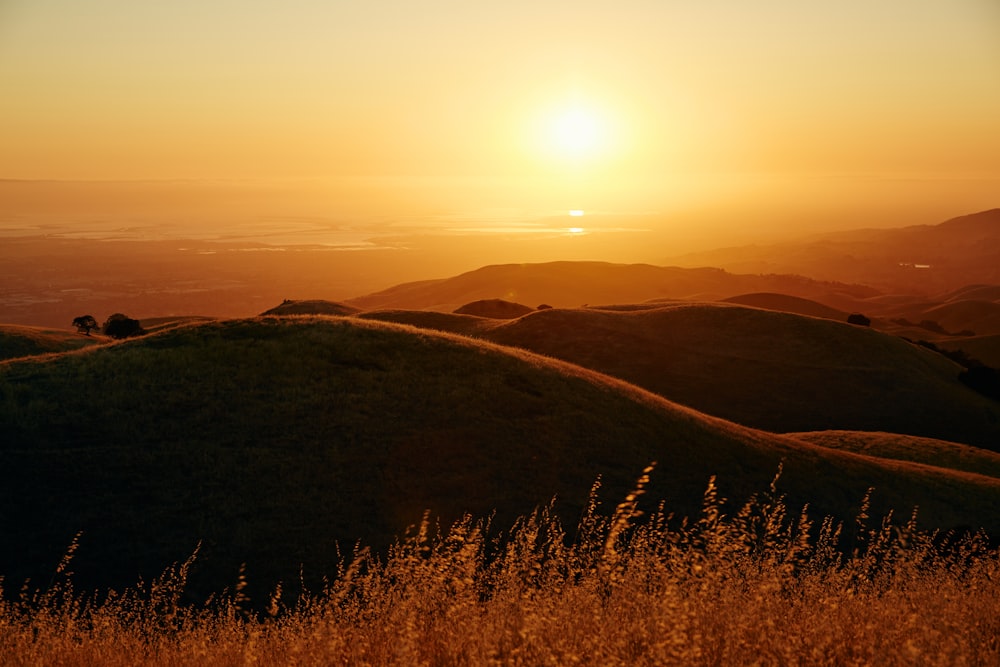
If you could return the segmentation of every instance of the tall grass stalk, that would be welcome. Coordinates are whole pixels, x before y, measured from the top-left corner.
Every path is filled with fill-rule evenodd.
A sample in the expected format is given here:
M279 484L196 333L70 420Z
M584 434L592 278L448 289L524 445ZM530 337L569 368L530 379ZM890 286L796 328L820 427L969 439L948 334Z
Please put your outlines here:
M728 517L713 481L707 486L701 517L679 523L661 507L638 520L636 503L651 467L611 517L600 514L595 491L572 540L550 507L541 508L502 534L468 516L442 532L427 518L383 557L359 548L342 561L324 588L286 602L280 588L258 606L244 597L242 571L232 587L199 606L183 605L180 595L195 557L124 593L82 594L73 589L70 567L75 541L47 590L0 597L0 663L12 665L285 665L310 664L405 665L740 665L744 664L821 665L1000 664L1000 556L981 534L955 538L916 531L915 518L900 528L886 520L870 528L864 513L851 528L789 510L774 486Z

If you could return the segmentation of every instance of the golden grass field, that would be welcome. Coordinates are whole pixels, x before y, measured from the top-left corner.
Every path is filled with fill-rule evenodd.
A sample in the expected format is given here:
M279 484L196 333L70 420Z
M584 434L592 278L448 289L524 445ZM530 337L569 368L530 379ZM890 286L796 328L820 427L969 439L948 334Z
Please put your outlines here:
M483 524L465 518L437 537L425 522L381 558L362 548L344 558L324 586L287 603L279 586L270 592L262 609L252 612L242 576L204 605L182 604L184 584L198 554L154 579L116 594L95 597L73 588L72 552L64 558L46 590L0 602L0 654L9 665L542 665L988 665L1000 661L1000 554L973 536L945 546L932 535L871 520L864 511L848 526L790 513L773 487L732 515L722 514L716 487L708 484L701 513L688 524L675 528L661 511L640 519L634 506L646 476L609 516L592 504L571 533L545 507L521 519L501 542ZM854 549L845 554L837 546L842 531L855 535Z

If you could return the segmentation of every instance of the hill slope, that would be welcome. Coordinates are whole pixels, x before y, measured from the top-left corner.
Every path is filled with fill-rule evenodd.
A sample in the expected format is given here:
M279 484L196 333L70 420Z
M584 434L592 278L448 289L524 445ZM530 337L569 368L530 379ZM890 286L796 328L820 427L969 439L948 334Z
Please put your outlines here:
M324 300L286 300L280 304L262 313L263 316L278 315L348 315L358 312L358 309L339 302Z
M684 405L749 426L779 432L839 429L896 432L957 441L989 448L1000 448L1000 405L973 392L957 380L961 368L943 357L878 331L825 320L732 305L688 303L632 310L558 309L541 311L481 330L477 335L497 343L528 349L627 380ZM448 320L436 324L447 328Z
M727 303L753 307L833 320L843 322L847 320L849 313L825 305L812 300L783 294L765 293L755 293L735 296L722 300Z
M679 513L696 512L708 475L717 474L723 494L737 499L762 490L784 460L782 487L795 503L810 502L814 512L851 518L868 486L876 486L875 513L891 505L904 513L918 503L927 526L973 525L1000 531L1000 481L855 455L749 429L701 415L636 388L577 367L475 341L400 326L342 318L263 318L255 320L204 323L75 354L0 363L0 422L6 426L0 450L0 571L17 584L26 576L45 582L74 534L84 531L74 567L80 585L131 585L203 545L194 575L196 596L232 584L243 561L252 585L299 581L300 565L309 583L335 568L339 553L359 541L381 548L429 509L446 522L465 512L494 515L499 527L557 495L557 508L572 528L596 476L603 476L603 497L613 505L626 494L643 465L659 460L647 501L664 500ZM99 391L77 391L84 380Z
M485 299L466 304L453 311L457 314L469 315L497 319L514 319L531 312L536 309L521 304L498 299Z
M966 338L955 338L938 340L937 345L944 349L955 351L960 350L964 352L970 357L978 360L985 364L994 368L1000 368L1000 335L993 335L989 336L978 336Z
M861 286L817 282L800 276L786 275L735 275L719 269L666 267L643 264L626 265L601 262L549 262L551 263L494 265L445 279L402 284L380 292L351 299L347 303L362 310L387 309L428 309L450 311L470 302L487 299L500 299L529 304L546 304L558 307L577 307L583 304L611 304L634 303L659 299L697 298L705 300L715 300L750 292L776 292L817 299L825 303L838 302L838 296L849 292L851 300L876 295L877 291Z
M908 461L1000 478L1000 454L983 449L946 441L899 434L847 431L821 431L789 434L797 439L832 448L884 458Z
M0 324L0 361L20 357L73 350L104 343L108 339L98 335L88 336L68 331L37 327Z

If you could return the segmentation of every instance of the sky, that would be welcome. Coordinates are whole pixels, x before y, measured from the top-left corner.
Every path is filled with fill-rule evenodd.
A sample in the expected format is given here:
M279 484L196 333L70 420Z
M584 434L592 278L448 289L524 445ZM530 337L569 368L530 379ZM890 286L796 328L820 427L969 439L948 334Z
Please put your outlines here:
M201 222L239 222L260 214L435 221L520 220L574 209L592 216L646 216L640 227L699 225L720 235L811 228L929 223L1000 204L1000 1L988 0L843 0L839 2L626 0L468 2L455 0L286 0L282 3L259 0L0 0L0 180L97 183L88 195L38 187L0 215L23 220L40 211L96 216L140 214L141 204ZM136 182L150 184L147 196L133 196Z

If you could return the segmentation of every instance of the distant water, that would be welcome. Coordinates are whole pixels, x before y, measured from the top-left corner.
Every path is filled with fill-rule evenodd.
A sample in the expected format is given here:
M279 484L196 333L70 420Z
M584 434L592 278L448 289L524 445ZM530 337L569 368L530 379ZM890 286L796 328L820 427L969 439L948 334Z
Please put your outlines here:
M371 247L377 245L373 239L388 232L385 228L366 226L362 227L321 220L277 219L234 222L221 221L207 222L152 222L121 220L80 219L55 220L30 224L17 220L0 220L0 238L45 237L56 239L84 239L104 241L159 241L170 240L217 241L229 244L306 245L341 247Z
M579 210L528 212L511 209L481 211L404 219L372 219L356 222L314 217L274 217L262 219L235 221L176 220L160 221L130 219L70 218L51 218L40 222L16 217L0 218L0 238L39 237L104 241L198 241L221 242L227 245L270 246L277 248L288 246L314 246L335 249L368 249L397 247L401 239L425 236L542 235L580 234ZM627 225L615 224L619 215L587 211L587 232L639 232L647 230L635 225L634 216Z

